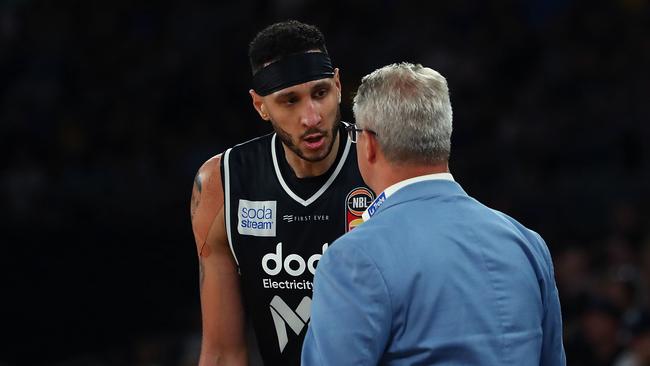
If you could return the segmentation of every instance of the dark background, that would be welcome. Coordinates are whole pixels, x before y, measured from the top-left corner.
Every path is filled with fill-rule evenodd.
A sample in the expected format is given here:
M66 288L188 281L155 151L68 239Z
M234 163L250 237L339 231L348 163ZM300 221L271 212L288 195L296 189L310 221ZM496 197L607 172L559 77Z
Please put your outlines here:
M200 325L196 252L189 221L189 203L193 177L202 162L234 144L271 130L254 112L247 92L251 83L246 46L258 30L276 21L292 18L318 25L325 34L333 63L342 70L344 120L351 121L351 98L363 75L391 62L410 61L434 68L448 78L454 111L451 171L473 197L518 219L545 237L554 258L565 323L565 343L570 365L608 365L634 350L645 324L638 315L647 310L650 278L650 115L648 108L650 77L650 5L644 0L593 1L549 0L452 1L448 2L249 0L203 4L182 2L0 0L0 205L1 277L0 365L191 365L197 360Z

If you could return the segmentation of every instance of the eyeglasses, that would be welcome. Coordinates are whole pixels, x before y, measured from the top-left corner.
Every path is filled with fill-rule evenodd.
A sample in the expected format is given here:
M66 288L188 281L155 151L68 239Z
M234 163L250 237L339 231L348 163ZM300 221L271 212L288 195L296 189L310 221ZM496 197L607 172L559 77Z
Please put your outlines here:
M356 124L347 124L346 126L345 124L345 129L348 134L349 138L352 143L357 143L358 135L360 133L364 131L365 131L372 134L378 137L377 133L369 129L364 129L356 128Z

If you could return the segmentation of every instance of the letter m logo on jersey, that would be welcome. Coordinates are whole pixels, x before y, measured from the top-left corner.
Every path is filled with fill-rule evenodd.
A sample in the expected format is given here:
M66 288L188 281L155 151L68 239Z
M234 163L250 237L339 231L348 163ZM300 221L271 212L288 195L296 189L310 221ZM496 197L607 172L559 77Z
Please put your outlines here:
M309 297L305 296L294 312L280 297L275 295L270 304L270 309L278 338L280 351L282 353L288 342L287 325L298 336L310 318L311 299Z

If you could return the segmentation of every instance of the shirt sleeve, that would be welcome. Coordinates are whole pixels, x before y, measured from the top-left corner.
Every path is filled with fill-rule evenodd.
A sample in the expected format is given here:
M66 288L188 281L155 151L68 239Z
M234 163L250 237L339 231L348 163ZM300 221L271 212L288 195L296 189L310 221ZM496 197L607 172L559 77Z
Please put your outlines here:
M544 316L542 322L543 334L540 366L566 366L566 361L565 351L563 345L563 329L562 324L561 309L557 287L555 281L554 270L552 260L550 254L546 245L541 237L539 239L544 250L544 256L548 271L548 276L545 280Z
M308 366L317 365L377 365L382 356L389 337L391 324L391 304L387 286L375 263L364 253L355 247L353 242L346 242L345 238L333 244L323 256L318 264L315 276L313 301L311 311L311 320L303 346L302 355L302 365Z

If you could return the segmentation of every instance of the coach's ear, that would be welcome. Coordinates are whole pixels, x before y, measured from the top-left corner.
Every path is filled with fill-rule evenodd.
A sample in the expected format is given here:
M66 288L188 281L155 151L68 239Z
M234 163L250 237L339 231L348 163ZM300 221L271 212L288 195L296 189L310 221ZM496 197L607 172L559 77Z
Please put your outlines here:
M256 93L253 89L249 89L249 93L251 96L253 105L255 109L263 120L267 121L271 118L270 117L268 113L264 104L264 98Z
M378 164L379 160L378 160L380 152L378 142L373 134L363 130L358 136L356 145L357 151L357 161L360 173L365 183L372 189L378 192L376 185L375 187L377 172L380 167Z
M367 162L372 165L377 162L378 154L381 154L377 140L375 134L365 131L361 134L365 135L361 138L365 140L362 144Z

